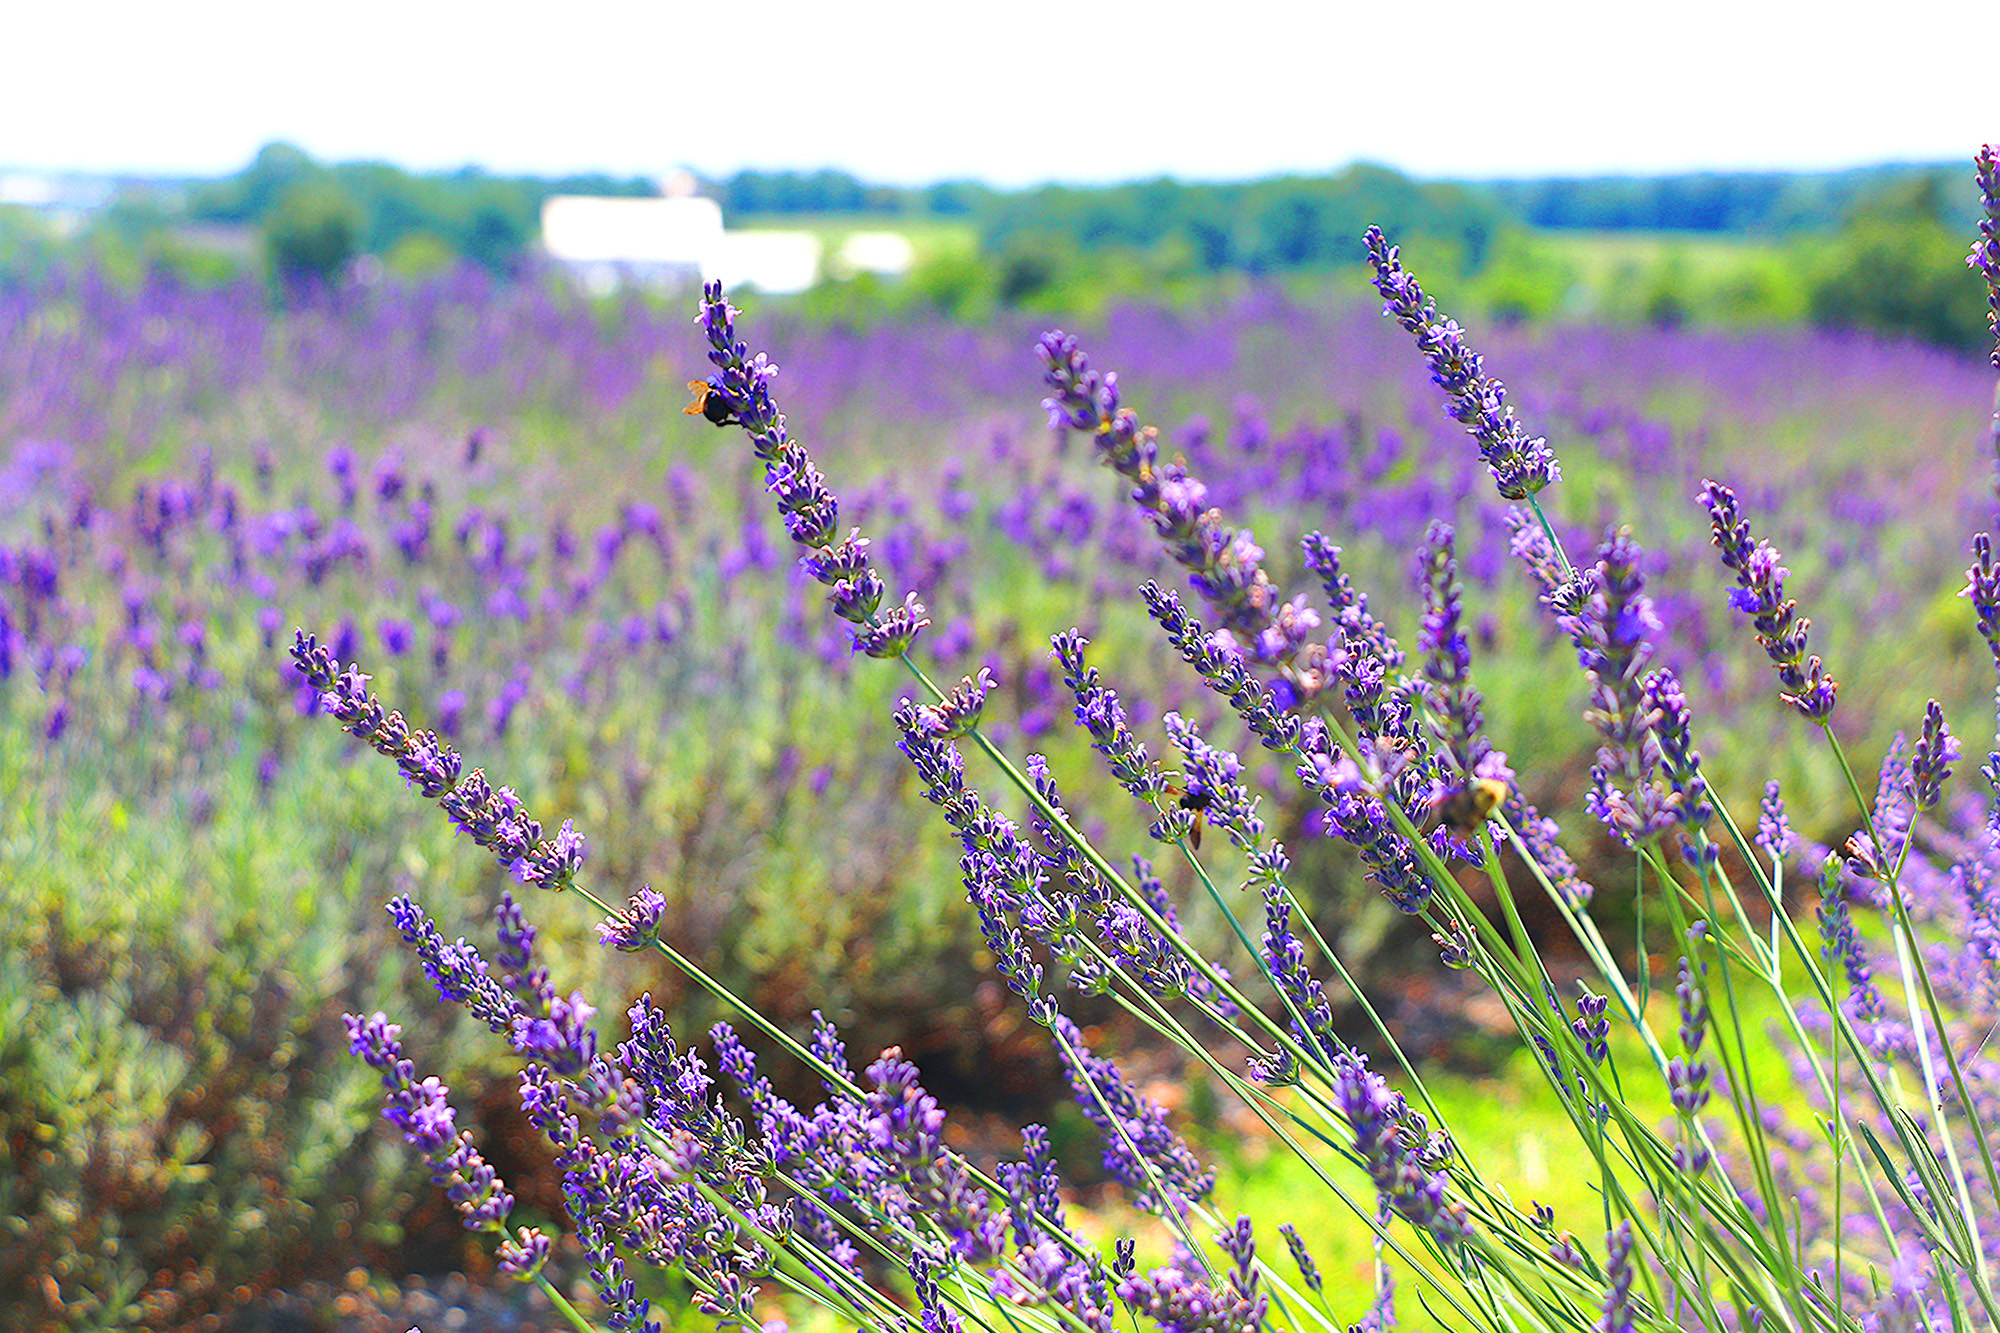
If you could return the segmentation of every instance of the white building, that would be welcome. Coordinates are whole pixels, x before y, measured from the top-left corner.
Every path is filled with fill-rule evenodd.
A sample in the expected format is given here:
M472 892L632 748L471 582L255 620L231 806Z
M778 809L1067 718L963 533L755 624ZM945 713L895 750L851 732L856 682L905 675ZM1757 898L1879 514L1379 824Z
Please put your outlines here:
M606 292L629 283L671 289L691 288L700 281L720 280L730 287L753 286L767 292L797 292L809 287L819 278L820 246L815 236L803 231L725 231L720 206L712 199L689 196L665 198L620 198L554 195L543 204L541 244L550 257L594 291Z

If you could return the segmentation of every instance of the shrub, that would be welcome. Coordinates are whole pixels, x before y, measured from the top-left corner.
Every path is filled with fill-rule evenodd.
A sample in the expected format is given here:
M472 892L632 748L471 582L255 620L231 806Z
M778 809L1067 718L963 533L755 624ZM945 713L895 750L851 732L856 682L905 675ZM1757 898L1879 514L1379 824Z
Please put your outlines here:
M1596 1180L1602 1209L1579 1219L1513 1197L1457 1146L1412 1061L1389 1043L1409 1092L1396 1092L1336 1027L1328 994L1342 967L1291 883L1292 860L1261 817L1243 762L1180 712L1162 718L1175 759L1155 759L1073 629L1050 637L1079 724L1160 845L1185 857L1242 948L1230 967L1191 944L1147 863L1113 864L1065 796L1053 753L1016 763L989 737L990 672L938 688L912 651L930 622L915 592L898 599L775 402L776 366L743 342L719 285L705 290L700 316L714 368L688 411L747 434L788 533L859 655L903 664L920 692L894 711L898 747L957 839L965 889L995 967L1049 1040L1133 1205L1159 1219L1147 1265L1133 1236L1102 1250L1071 1223L1045 1129L1026 1128L1021 1157L984 1173L945 1139L945 1116L895 1049L857 1075L831 1022L800 1038L714 982L662 932L663 896L644 888L617 906L583 880L586 842L572 819L550 828L431 730L415 729L311 634L296 635L292 659L324 708L525 885L587 900L607 946L661 953L824 1083L826 1100L807 1110L781 1097L733 1026L712 1031L721 1085L646 996L628 1010L629 1037L607 1049L581 995L559 992L512 897L499 904L497 953L451 942L407 895L391 911L440 993L491 1027L522 1060L522 1106L554 1146L573 1226L612 1327L651 1318L627 1260L676 1267L723 1326L756 1326L764 1283L868 1328L1116 1327L1120 1313L1167 1330L1389 1326L1398 1285L1455 1322L1487 1328L1991 1328L2000 1323L1991 1268L2000 1258L2000 1176L1989 1133L2000 1063L1982 1052L2000 994L2000 752L1984 771L1993 802L1944 801L1958 746L1935 700L1865 790L1833 725L1840 693L1787 589L1788 572L1725 483L1700 485L1711 538L1788 714L1821 737L1853 800L1854 833L1836 853L1793 832L1781 787L1767 784L1753 830L1714 796L1633 529L1611 524L1588 555L1570 552L1543 504L1562 472L1454 322L1444 319L1379 230L1369 231L1374 280L1509 508L1509 549L1582 668L1597 753L1586 806L1626 856L1616 892L1637 894L1644 935L1631 967L1598 929L1594 889L1495 742L1472 672L1456 531L1434 521L1418 555L1423 618L1408 652L1376 616L1333 542L1314 532L1300 546L1327 608L1283 595L1247 532L1232 527L1069 336L1042 339L1051 421L1087 435L1187 576L1200 610L1153 583L1142 600L1173 652L1303 787L1391 904L1429 927L1443 967L1472 971L1492 990L1576 1132L1575 1168ZM1311 1236L1228 1210L1163 1109L1089 1048L1061 992L1103 995L1209 1068L1376 1238L1375 1294L1364 1307L1330 1308ZM457 1124L443 1083L418 1076L395 1023L349 1015L352 1049L383 1076L389 1114L474 1229L498 1235L501 1267L547 1285L548 1236L511 1220L512 1199ZM1981 532L1962 594L2000 667L2000 570ZM1566 995L1520 911L1543 900L1594 974ZM2000 311L2000 170L1989 148L1978 159L1987 216L1973 254ZM1747 1014L1772 1010L1791 1079L1762 1080ZM1241 890L1225 894L1197 851L1206 824L1243 858ZM973 756L1026 815L1019 823L970 780ZM1649 947L1673 959L1673 1003L1654 1003ZM1241 1072L1208 1054L1219 1038L1253 1052Z

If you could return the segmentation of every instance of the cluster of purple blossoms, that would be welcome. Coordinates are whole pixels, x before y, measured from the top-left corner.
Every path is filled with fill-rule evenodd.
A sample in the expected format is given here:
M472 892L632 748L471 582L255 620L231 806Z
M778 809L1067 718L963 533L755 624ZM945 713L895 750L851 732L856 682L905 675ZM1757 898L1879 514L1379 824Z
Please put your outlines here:
M1703 482L1699 498L1711 516L1712 538L1724 564L1735 573L1738 586L1730 595L1732 605L1751 616L1757 637L1778 672L1781 699L1811 721L1824 723L1833 713L1838 683L1824 670L1820 657L1806 654L1809 620L1797 615L1797 603L1784 597L1784 581L1789 571L1780 563L1780 555L1766 540L1751 541L1749 523L1741 517L1733 490L1712 480Z
M1131 728L1117 692L1102 684L1098 669L1087 664L1082 653L1089 641L1075 629L1052 635L1052 654L1063 668L1063 682L1075 698L1074 719L1092 738L1092 747L1107 757L1111 774L1129 793L1156 805L1166 791L1168 781Z
M1627 847L1636 846L1680 822L1679 811L1656 779L1658 745L1653 734L1660 715L1647 698L1643 675L1655 651L1650 636L1661 628L1639 568L1639 549L1626 528L1607 535L1590 570L1544 591L1544 597L1573 642L1590 687L1591 703L1586 715L1601 737L1588 803L1593 815ZM1524 525L1515 534L1533 531Z
M1391 1212L1430 1233L1450 1251L1472 1234L1465 1204L1448 1197L1450 1182L1448 1167L1457 1154L1448 1137L1430 1130L1421 1115L1410 1108L1402 1094L1392 1091L1381 1077L1369 1069L1365 1057L1347 1051L1335 1067L1333 1103L1347 1121L1355 1138L1355 1149L1374 1184L1385 1216Z
M734 333L735 309L725 300L720 282L706 285L698 321L710 343L709 359L718 369L708 380L691 385L698 396L688 410L719 426L739 425L751 438L754 453L765 465L766 485L794 542L808 551L799 564L830 591L828 597L836 616L852 625L855 650L879 658L901 657L929 622L914 593L907 594L902 604L880 610L886 587L869 562L867 539L854 530L838 535L838 502L805 448L788 437L784 418L771 398L770 385L779 370L761 351L753 357Z
M1049 1024L1077 1103L1086 1118L1097 1127L1104 1146L1103 1165L1109 1174L1126 1186L1139 1206L1164 1213L1179 1213L1209 1197L1215 1187L1215 1177L1169 1127L1165 1108L1132 1085L1112 1061L1092 1055L1075 1024L1059 1014L1051 1014Z
M1044 850L1038 852L1006 817L990 809L964 782L964 760L937 719L938 707L904 703L895 712L902 751L914 763L929 799L938 806L962 843L960 874L1002 980L1030 1003L1038 1021L1046 1021L1055 1007L1038 999L1045 970L1033 951L1037 944L1069 972L1069 986L1085 993L1103 993L1121 975L1154 996L1192 998L1219 1014L1233 1013L1235 1005L1217 991L1228 972L1211 963L1196 960L1179 941L1171 907L1156 884L1144 897L1152 915L1115 893L1094 864L1081 854L1076 834L1038 815L1033 824ZM1060 796L1042 756L1031 756L1026 765L1037 794L1064 820ZM1174 826L1154 830L1163 839L1186 835L1188 811L1176 809ZM1071 642L1079 668L1081 639ZM1148 780L1164 793L1164 780L1156 776Z
M1401 266L1398 248L1389 245L1380 227L1370 227L1363 238L1375 272L1374 283L1384 298L1384 314L1395 318L1414 338L1430 367L1434 383L1446 394L1446 412L1473 436L1503 498L1523 501L1561 478L1559 464L1544 438L1529 437L1506 402L1506 389L1500 379L1484 376L1481 356L1466 344L1462 330L1455 320L1440 318L1434 301L1425 295L1415 276Z
M1995 564L1991 535L1981 531L1973 537L1974 563L1967 569L1967 585L1957 594L1971 602L1977 631L1987 643L1996 666L2000 669L2000 567Z
M1607 1272L1610 1282L1601 1319L1595 1326L1597 1333L1633 1333L1637 1310L1631 1293L1635 1273L1632 1257L1634 1245L1634 1232L1630 1220L1622 1220L1607 1236L1608 1259Z
M534 935L509 897L499 910L501 950L491 965L401 899L391 908L442 995L466 1006L533 1062L522 1076L522 1105L555 1145L568 1202L615 1327L652 1327L623 1256L684 1265L710 1315L747 1326L774 1248L803 1239L816 1277L865 1282L861 1240L884 1246L910 1277L925 1330L961 1333L949 1278L959 1263L1008 1262L991 1290L1022 1305L1055 1304L1092 1333L1109 1333L1114 1298L1167 1329L1251 1330L1268 1312L1247 1218L1218 1238L1232 1266L1219 1277L1190 1252L1142 1277L1126 1242L1113 1265L1086 1256L1067 1230L1045 1134L1028 1131L1024 1162L1003 1164L997 1196L944 1146L944 1113L893 1047L857 1081L829 1024L813 1040L831 1100L809 1111L782 1100L731 1028L714 1030L717 1062L751 1113L731 1118L694 1053L682 1054L648 1000L631 1010L632 1040L603 1055L581 996L559 997L533 959ZM1305 556L1328 590L1334 638L1315 642L1321 620L1299 599L1282 603L1249 533L1224 526L1200 482L1158 455L1156 433L1120 405L1116 377L1093 372L1073 339L1053 333L1042 341L1052 423L1090 432L1223 623L1209 632L1149 585L1147 603L1179 652L1272 750L1287 752L1393 902L1414 913L1432 900L1416 846L1395 829L1473 778L1499 778L1506 763L1483 734L1449 528L1434 526L1423 561L1422 676L1398 676L1404 657L1340 568L1340 549L1314 533ZM1157 1211L1183 1215L1213 1184L1152 1104L1081 1044L1081 1033L1042 991L1038 945L1084 990L1107 989L1116 974L1220 1008L1215 988L1169 946L1179 927L1163 889L1136 857L1141 907L1114 901L1103 863L1084 856L1045 761L1029 758L1039 850L967 787L956 741L976 728L992 678L982 670L933 706L898 709L901 746L962 843L964 883L1001 972L1055 1037L1084 1113L1099 1126L1110 1171ZM1629 535L1615 532L1582 575L1573 575L1541 532L1520 550L1580 651L1602 740L1591 807L1629 846L1713 814L1679 679L1648 664L1654 620ZM1237 760L1170 713L1166 728L1186 758L1187 795L1246 852L1267 907L1263 960L1291 1012L1298 1047L1326 1059L1333 1093L1387 1216L1399 1215L1454 1250L1471 1234L1467 1206L1450 1197L1453 1146L1334 1036L1330 1009L1292 928L1283 848L1269 848ZM699 316L716 369L688 411L749 433L784 522L861 652L901 657L927 622L913 594L890 612L858 529L838 540L838 502L770 399L776 366L735 340L732 309L712 284ZM367 690L368 678L301 633L292 652L319 705L380 752L523 881L561 890L576 879L584 842L568 822L549 838L509 788L494 789L431 732L412 733ZM1411 332L1506 498L1527 501L1560 476L1546 441L1529 438L1455 323L1443 319L1376 228L1367 243L1387 312ZM1824 722L1836 686L1812 657L1769 544L1751 545L1727 487L1704 485L1718 545L1795 708ZM357 1049L383 1070L393 1118L425 1151L473 1225L497 1227L507 1197L457 1133L440 1084L417 1084L382 1019L349 1022ZM1933 702L1911 759L1884 768L1874 827L1854 848L1860 866L1878 875L1901 860L1915 813L1933 808L1957 747ZM1082 724L1128 790L1158 804L1168 788L1072 631L1054 642ZM1695 1058L1710 1020L1695 966L1681 961L1681 1058L1667 1072L1676 1110L1689 1119L1708 1102L1708 1063ZM1836 879L1827 875L1820 922L1828 959L1842 959L1864 1017L1883 1014ZM1634 1326L1632 1225L1621 1220L1608 1237L1610 1284L1599 1329L1619 1333ZM1571 901L1588 898L1547 822L1509 792L1508 817ZM605 944L635 950L656 943L665 901L646 887L598 928ZM1337 682L1361 731L1356 754L1343 753L1324 723L1296 711ZM1989 148L1980 159L1988 216L1972 261L1990 275L1999 264L2000 176ZM1608 1058L1606 998L1585 993L1571 1027L1593 1062ZM2000 626L2000 585L1987 544L1967 581L1983 625ZM1759 823L1759 845L1779 856L1790 839L1774 784ZM1163 816L1155 836L1185 837L1193 824L1187 807ZM333 464L347 507L357 492L352 455ZM1278 1084L1298 1076L1289 1047L1263 1073ZM1296 1232L1285 1233L1309 1287L1321 1285ZM1386 1272L1364 1329L1388 1325ZM1471 957L1464 925L1448 921L1446 947ZM1250 677L1245 662L1280 668L1271 684ZM524 1231L521 1262L541 1262Z
M794 1107L758 1072L755 1056L725 1023L711 1032L717 1063L748 1107L747 1119L728 1112L698 1054L679 1049L661 1011L643 995L627 1014L631 1036L608 1055L598 1050L589 1005L557 997L533 955L534 933L509 899L497 911L501 949L490 963L464 941L450 945L414 904L399 899L393 910L444 999L466 1005L530 1059L520 1081L522 1110L552 1145L577 1239L612 1329L658 1329L626 1260L676 1267L692 1280L699 1309L729 1325L754 1328L758 1278L773 1270L775 1246L791 1247L822 1282L855 1291L868 1282L869 1249L887 1249L915 1273L927 1329L959 1327L933 1279L941 1265L1009 1263L992 1276L994 1294L1029 1305L1058 1304L1096 1333L1111 1333L1115 1300L1140 1308L1140 1292L1116 1293L1103 1265L1069 1232L1046 1134L1033 1126L1024 1134L1025 1160L1000 1165L997 1196L944 1141L945 1112L919 1082L916 1068L892 1048L856 1079L836 1031L818 1015L812 1049L832 1095L814 1109ZM389 1116L424 1154L471 1227L501 1232L512 1201L456 1126L443 1088L435 1079L417 1082L389 1024L379 1017L348 1020L355 1051L384 1073ZM1140 1190L1162 1189L1176 1211L1204 1197L1214 1182L1165 1126L1164 1113L1082 1045L1078 1030L1055 1017L1085 1115L1115 1120L1106 1161ZM542 1233L525 1228L500 1248L505 1270L532 1277L550 1252ZM1255 1280L1238 1271L1231 1290L1256 1304Z
M1417 638L1417 649L1423 656L1423 677L1429 684L1428 698L1443 723L1442 740L1461 781L1476 776L1511 782L1511 769L1503 773L1505 756L1499 755L1497 768L1492 761L1496 753L1484 732L1483 696L1470 684L1471 654L1463 623L1463 590L1458 577L1454 530L1449 524L1433 520L1418 556L1419 582L1424 594L1425 612Z
M1223 831L1235 845L1246 852L1254 852L1263 844L1265 822L1256 814L1257 798L1253 798L1241 781L1242 765L1236 754L1209 745L1194 724L1174 711L1163 715L1162 723L1172 744L1183 754L1185 789L1183 804L1200 812L1207 821Z
M1434 890L1411 845L1395 828L1382 791L1368 782L1354 759L1343 754L1320 719L1301 720L1281 707L1277 692L1251 677L1238 657L1217 650L1200 622L1189 616L1175 595L1150 583L1141 589L1147 608L1172 645L1212 691L1226 699L1267 749L1295 754L1297 776L1328 806L1328 831L1357 846L1370 876L1402 911L1418 912ZM1413 819L1420 818L1429 787L1410 784L1412 790L1398 801ZM1395 702L1396 725L1406 736L1414 733L1414 714L1406 697Z
M1823 872L1817 915L1823 957L1829 962L1843 967L1850 990L1844 1004L1850 1014L1858 1020L1879 1024L1888 1011L1873 977L1873 969L1841 890L1840 878L1830 861L1827 870Z
M1693 963L1684 955L1679 962L1676 990L1680 1020L1678 1034L1683 1053L1670 1058L1666 1072L1670 1098L1678 1117L1692 1128L1695 1117L1705 1108L1711 1097L1709 1062L1699 1056L1712 1020L1708 1004ZM1677 1168L1694 1176L1702 1173L1709 1165L1713 1154L1694 1132L1688 1132L1674 1148Z
M1326 1068L1334 1068L1351 1054L1337 1033L1331 1006L1322 983L1310 972L1305 948L1291 925L1291 903L1274 876L1266 880L1262 890L1266 924L1261 942L1263 961L1291 1016L1291 1034L1302 1050L1320 1055ZM1252 1059L1252 1076L1273 1087L1298 1082L1300 1072L1290 1049L1281 1048L1271 1061Z
M1938 805L1943 783L1951 771L1950 765L1959 756L1960 744L1946 726L1940 704L1934 699L1928 702L1921 731L1912 753L1908 795L1917 813L1931 811Z

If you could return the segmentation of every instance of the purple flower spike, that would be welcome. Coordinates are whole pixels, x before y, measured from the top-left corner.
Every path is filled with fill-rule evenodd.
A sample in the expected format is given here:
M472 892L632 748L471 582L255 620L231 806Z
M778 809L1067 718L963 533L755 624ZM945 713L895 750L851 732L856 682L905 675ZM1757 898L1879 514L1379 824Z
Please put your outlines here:
M1941 795L1942 784L1951 772L1950 764L1960 755L1959 740L1950 734L1938 702L1933 699L1927 705L1922 730L1913 750L1911 761L1910 794L1918 813L1936 808Z
M1840 894L1840 879L1834 864L1831 860L1822 875L1821 895L1817 913L1823 956L1829 963L1838 963L1843 967L1851 989L1844 1003L1849 1013L1858 1020L1879 1023L1888 1012L1873 976L1872 966L1860 939L1847 904Z
M835 615L852 625L855 650L884 659L903 656L919 633L930 623L912 592L901 605L877 616L885 588L868 563L867 542L855 529L839 537L838 502L803 446L790 439L769 389L779 370L761 351L753 357L732 326L739 311L727 302L720 282L705 284L697 323L704 329L717 373L690 385L696 396L686 411L719 426L738 426L750 436L754 454L765 464L766 485L793 540L809 553L799 561L829 592Z
M1995 335L1996 343L1990 354L1993 365L2000 369L2000 160L1993 145L1983 145L1975 157L1976 177L1981 196L1982 214L1979 224L1979 239L1973 242L1967 264L1982 274L1987 283L1989 306L1988 322Z
M1782 860L1797 838L1790 827L1778 780L1772 779L1767 782L1760 808L1756 843L1766 854Z
M1302 1238L1291 1223L1283 1223L1279 1229L1286 1242L1291 1255L1309 1289L1317 1293L1323 1291L1323 1277Z
M657 939L665 903L665 899L648 885L629 898L626 910L612 916L597 925L600 943L624 951L638 951L651 946Z
M1151 1211L1184 1213L1190 1203L1202 1202L1214 1191L1215 1177L1168 1125L1166 1109L1130 1084L1112 1061L1094 1056L1083 1042L1081 1031L1068 1019L1054 1013L1048 1025L1058 1036L1057 1050L1083 1116L1097 1127L1104 1146L1103 1161L1108 1172L1132 1191L1136 1204Z
M1454 320L1440 318L1434 301L1426 296L1414 275L1401 267L1398 248L1389 245L1381 228L1370 226L1363 239L1376 273L1374 284L1385 298L1384 311L1414 336L1429 365L1434 383L1447 395L1446 412L1471 434L1504 499L1524 500L1560 479L1560 468L1545 439L1529 437L1506 402L1506 390L1502 381L1482 375L1482 358L1466 344L1461 330Z
M1978 632L1986 641L1997 668L2000 668L2000 567L1996 567L1991 536L1982 531L1973 537L1974 563L1967 569L1967 585L1956 594L1971 601Z
M352 1013L344 1016L352 1052L381 1073L386 1093L384 1115L425 1158L431 1168L434 1183L443 1188L469 1230L503 1232L515 1199L471 1145L470 1135L457 1129L446 1086L434 1077L417 1081L399 1042L400 1028L379 1012L368 1019Z
M1156 804L1166 789L1166 780L1142 743L1132 731L1117 692L1103 685L1097 667L1088 665L1083 654L1089 640L1074 628L1051 637L1052 652L1063 668L1063 683L1075 697L1074 718L1092 736L1092 747L1107 757L1112 775L1129 793Z
M1459 581L1452 526L1433 520L1418 558L1421 585L1426 607L1416 646L1424 656L1423 675L1435 687L1431 696L1445 724L1445 744L1461 782L1485 771L1481 766L1492 749L1484 733L1483 696L1470 684L1471 650L1463 625L1462 587Z
M1711 515L1712 542L1719 550L1724 564L1736 574L1738 588L1730 595L1731 604L1751 615L1757 638L1776 668L1781 687L1780 697L1811 721L1824 722L1832 715L1838 683L1824 671L1820 657L1806 655L1809 620L1796 614L1796 603L1784 597L1784 580L1788 572L1779 562L1780 555L1766 540L1751 541L1748 521L1741 518L1734 492L1725 485L1705 479L1698 496Z
M1635 1310L1632 1294L1634 1272L1631 1260L1635 1235L1630 1220L1620 1222L1607 1237L1609 1286L1603 1316L1596 1326L1598 1333L1632 1333L1635 1326Z
M1215 608L1231 647L1259 665L1280 667L1292 688L1305 698L1324 685L1323 646L1311 640L1319 618L1299 600L1286 602L1261 565L1265 554L1248 531L1227 527L1208 502L1208 489L1179 463L1159 461L1156 427L1140 425L1135 413L1120 406L1116 374L1093 371L1075 338L1058 330L1045 334L1037 346L1053 396L1043 401L1052 425L1091 433L1101 461L1132 483L1130 497L1144 512L1173 559L1189 571L1190 586Z
M1431 1135L1404 1099L1369 1068L1364 1057L1350 1052L1344 1054L1335 1072L1334 1101L1354 1134L1355 1148L1375 1184L1383 1208L1430 1232L1448 1250L1456 1248L1471 1234L1471 1223L1464 1203L1446 1198L1451 1180L1445 1168L1448 1145Z

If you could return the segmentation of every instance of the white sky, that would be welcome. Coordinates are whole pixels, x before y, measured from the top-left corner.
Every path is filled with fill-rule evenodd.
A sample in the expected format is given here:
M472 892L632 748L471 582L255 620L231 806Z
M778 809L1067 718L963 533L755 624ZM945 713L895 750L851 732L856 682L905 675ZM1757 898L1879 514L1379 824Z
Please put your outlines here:
M323 160L386 159L418 170L475 163L503 172L656 174L684 164L706 172L832 166L890 184L973 176L1001 185L1170 175L1211 180L1327 170L1364 158L1433 178L1835 166L1965 158L2000 133L1999 0L1823 0L1429 0L1198 4L1193 0L910 0L846 4L825 0L547 0L531 5L508 0L6 0L0 23L0 166L219 175L240 168L263 142L286 138Z

